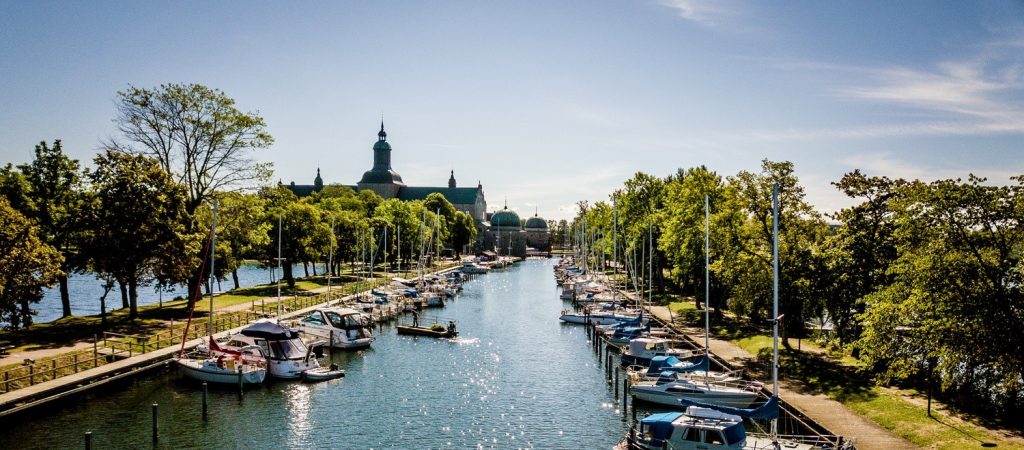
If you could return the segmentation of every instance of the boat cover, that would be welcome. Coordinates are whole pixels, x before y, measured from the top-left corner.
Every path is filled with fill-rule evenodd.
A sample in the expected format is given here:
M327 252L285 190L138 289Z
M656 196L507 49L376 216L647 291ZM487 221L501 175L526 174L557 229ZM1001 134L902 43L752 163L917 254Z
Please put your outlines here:
M285 340L299 337L297 332L293 331L288 328L271 321L262 321L254 324L242 330L241 334L250 337L267 339L268 340Z
M757 419L766 420L779 418L778 396L772 396L763 404L755 408L746 409L744 408L736 408L717 405L688 400L684 398L679 399L683 407L694 406L713 409L724 413L752 419Z
M671 436L673 429L673 421L679 418L684 413L678 412L667 412L665 413L651 414L641 420L641 424L647 429L650 430L652 438L661 441L667 440Z
M680 360L674 356L656 356L652 358L649 368L647 372L648 376L658 375L663 371L688 372L695 371L709 371L709 360L707 355L702 355L698 361L689 360L686 362Z

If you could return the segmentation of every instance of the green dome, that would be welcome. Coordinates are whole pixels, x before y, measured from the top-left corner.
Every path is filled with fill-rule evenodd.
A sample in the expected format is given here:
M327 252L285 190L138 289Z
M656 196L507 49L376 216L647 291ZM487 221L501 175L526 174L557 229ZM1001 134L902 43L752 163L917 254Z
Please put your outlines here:
M526 221L525 226L526 229L547 229L547 224L545 220L536 215Z
M513 211L507 209L507 206L506 208L493 214L490 220L491 227L502 227L519 229L521 224L519 216Z
M383 140L379 140L374 144L373 149L374 150L383 150L390 151L391 149L390 145L387 141Z

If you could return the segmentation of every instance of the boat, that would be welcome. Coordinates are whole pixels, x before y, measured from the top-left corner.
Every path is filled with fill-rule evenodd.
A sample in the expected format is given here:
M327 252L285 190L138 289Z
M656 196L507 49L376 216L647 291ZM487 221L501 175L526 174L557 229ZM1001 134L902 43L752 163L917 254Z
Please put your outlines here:
M426 326L418 325L418 319L414 316L414 323L406 324L400 324L396 326L398 334L424 336L439 338L454 338L458 336L458 332L455 322L451 320L446 325L439 323L435 320L433 324Z
M361 312L350 308L317 308L295 323L293 327L303 335L326 340L328 346L332 348L347 349L357 349L368 348L375 339Z
M211 383L230 384L261 384L266 378L266 361L262 354L262 350L257 346L245 346L234 352L227 352L218 354L205 358L180 358L176 359L179 370L187 377ZM211 346L216 346L216 341L211 338Z
M690 358L697 355L691 350L678 349L671 348L671 341L663 338L647 337L641 337L630 340L628 347L624 349L620 357L620 363L625 366L634 365L648 366L653 358L661 356L673 356L677 358L684 359Z
M303 372L303 380L312 382L325 381L338 378L345 376L345 371L336 365L333 364L328 367L320 367L312 369L309 369Z
M582 313L575 313L567 310L563 310L559 318L562 321L568 323L583 324L611 325L623 321L635 320L641 317L639 314L632 311L619 310L609 311L596 311L590 312L586 310ZM640 319L642 325L646 325L649 320L645 317Z
M695 401L703 404L741 408L749 407L757 398L762 387L761 383L751 381L747 382L713 383L692 380L675 371L662 371L656 380L638 380L630 385L630 392L635 398L652 403L679 408L682 400Z
M575 297L575 288L574 283L566 281L562 285L562 291L560 295L560 299L565 300L573 300Z
M191 321L191 314L194 310L194 304L182 338L182 345L175 360L176 365L184 376L209 383L238 384L259 384L263 382L267 374L267 367L262 355L254 356L261 349L243 345L237 352L227 353L217 355L211 354L207 357L187 357L184 351L185 341ZM212 221L210 249L210 313L209 342L215 346L212 323L214 311L213 306L214 298L213 289L217 215L217 204L215 201L212 207ZM254 355L246 359L245 355Z
M326 345L326 341L317 341L308 345L303 342L298 332L268 319L261 319L230 338L224 349L229 350L254 345L260 347L266 357L269 375L276 378L285 379L299 379L304 376L304 372L322 367L313 351L318 347ZM211 349L211 353L216 353L215 349Z
M465 274L485 274L489 272L490 268L485 266L479 265L471 261L464 261L462 266L459 270Z

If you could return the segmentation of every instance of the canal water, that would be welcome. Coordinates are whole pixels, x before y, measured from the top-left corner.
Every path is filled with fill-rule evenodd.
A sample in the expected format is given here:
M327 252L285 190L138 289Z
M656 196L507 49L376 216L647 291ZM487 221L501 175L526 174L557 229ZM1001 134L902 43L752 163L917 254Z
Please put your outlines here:
M511 268L476 277L465 284L463 293L442 309L429 310L421 316L421 323L434 314L457 321L461 337L454 341L397 335L393 327L385 326L370 350L329 355L331 360L348 370L345 378L318 384L279 381L247 390L242 401L232 389L211 389L208 419L201 418L201 387L169 371L140 379L124 387L61 405L17 423L4 423L5 432L0 434L0 448L80 448L85 431L93 432L94 448L151 448L151 404L159 403L160 448L437 448L522 448L595 449L610 448L624 435L628 425L615 396L583 327L559 323L557 318L563 306L552 278L552 260L527 260Z

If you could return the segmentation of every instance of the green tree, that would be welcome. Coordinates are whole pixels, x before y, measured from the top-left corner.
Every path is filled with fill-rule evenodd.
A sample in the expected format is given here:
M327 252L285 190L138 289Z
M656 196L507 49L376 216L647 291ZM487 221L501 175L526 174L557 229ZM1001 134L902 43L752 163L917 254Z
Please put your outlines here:
M94 159L95 169L88 175L96 192L96 202L91 210L88 218L92 234L84 246L84 254L89 255L92 268L98 273L111 275L126 287L131 319L137 316L137 285L154 279L164 262L176 255L184 255L188 247L188 235L184 230L186 197L183 187L177 183L162 169L157 160L140 155L130 155L107 150Z
M256 150L268 148L273 141L262 118L254 112L245 113L236 108L234 100L221 91L197 84L165 84L153 89L133 87L117 93L117 114L114 120L123 140L112 140L106 144L108 149L151 157L158 161L160 167L185 189L186 233L196 233L199 225L194 218L195 211L216 192L242 188L265 181L270 175L269 164L256 162L251 155ZM200 281L206 274L196 271L189 280L190 304L195 301ZM199 267L198 254L191 261L192 266Z
M28 193L31 206L24 213L39 225L42 238L63 254L62 274L58 278L62 309L62 318L72 315L68 286L67 273L82 269L84 262L77 251L86 231L83 226L80 213L83 207L84 189L80 175L79 161L70 158L63 153L60 140L55 140L52 147L43 142L35 147L35 158L30 164L19 166L28 184Z
M883 380L903 380L925 372L935 364L945 390L954 394L958 404L986 414L1015 414L1024 410L1024 395L1020 381L1024 375L1024 343L1019 339L1007 337L1024 335L1024 299L1020 242L1024 242L1024 188L1019 177L1015 186L986 186L983 179L972 176L967 180L941 180L930 183L915 182L902 187L889 212L896 215L897 258L889 268L893 282L866 296L867 310L861 317L864 330L858 343L863 358L882 375Z
M471 216L461 211L456 211L451 228L451 245L455 252L457 257L461 257L462 251L467 246L475 241L478 232L476 226L475 222Z
M62 258L59 252L40 238L38 228L28 219L12 207L6 198L0 198L0 320L8 323L15 329L31 325L33 313L30 305L39 301L43 294L43 288L53 284L62 273L60 267Z
M7 199L9 205L19 212L30 211L34 206L30 197L29 192L31 188L25 175L18 170L12 165L8 164L0 169L0 195Z

